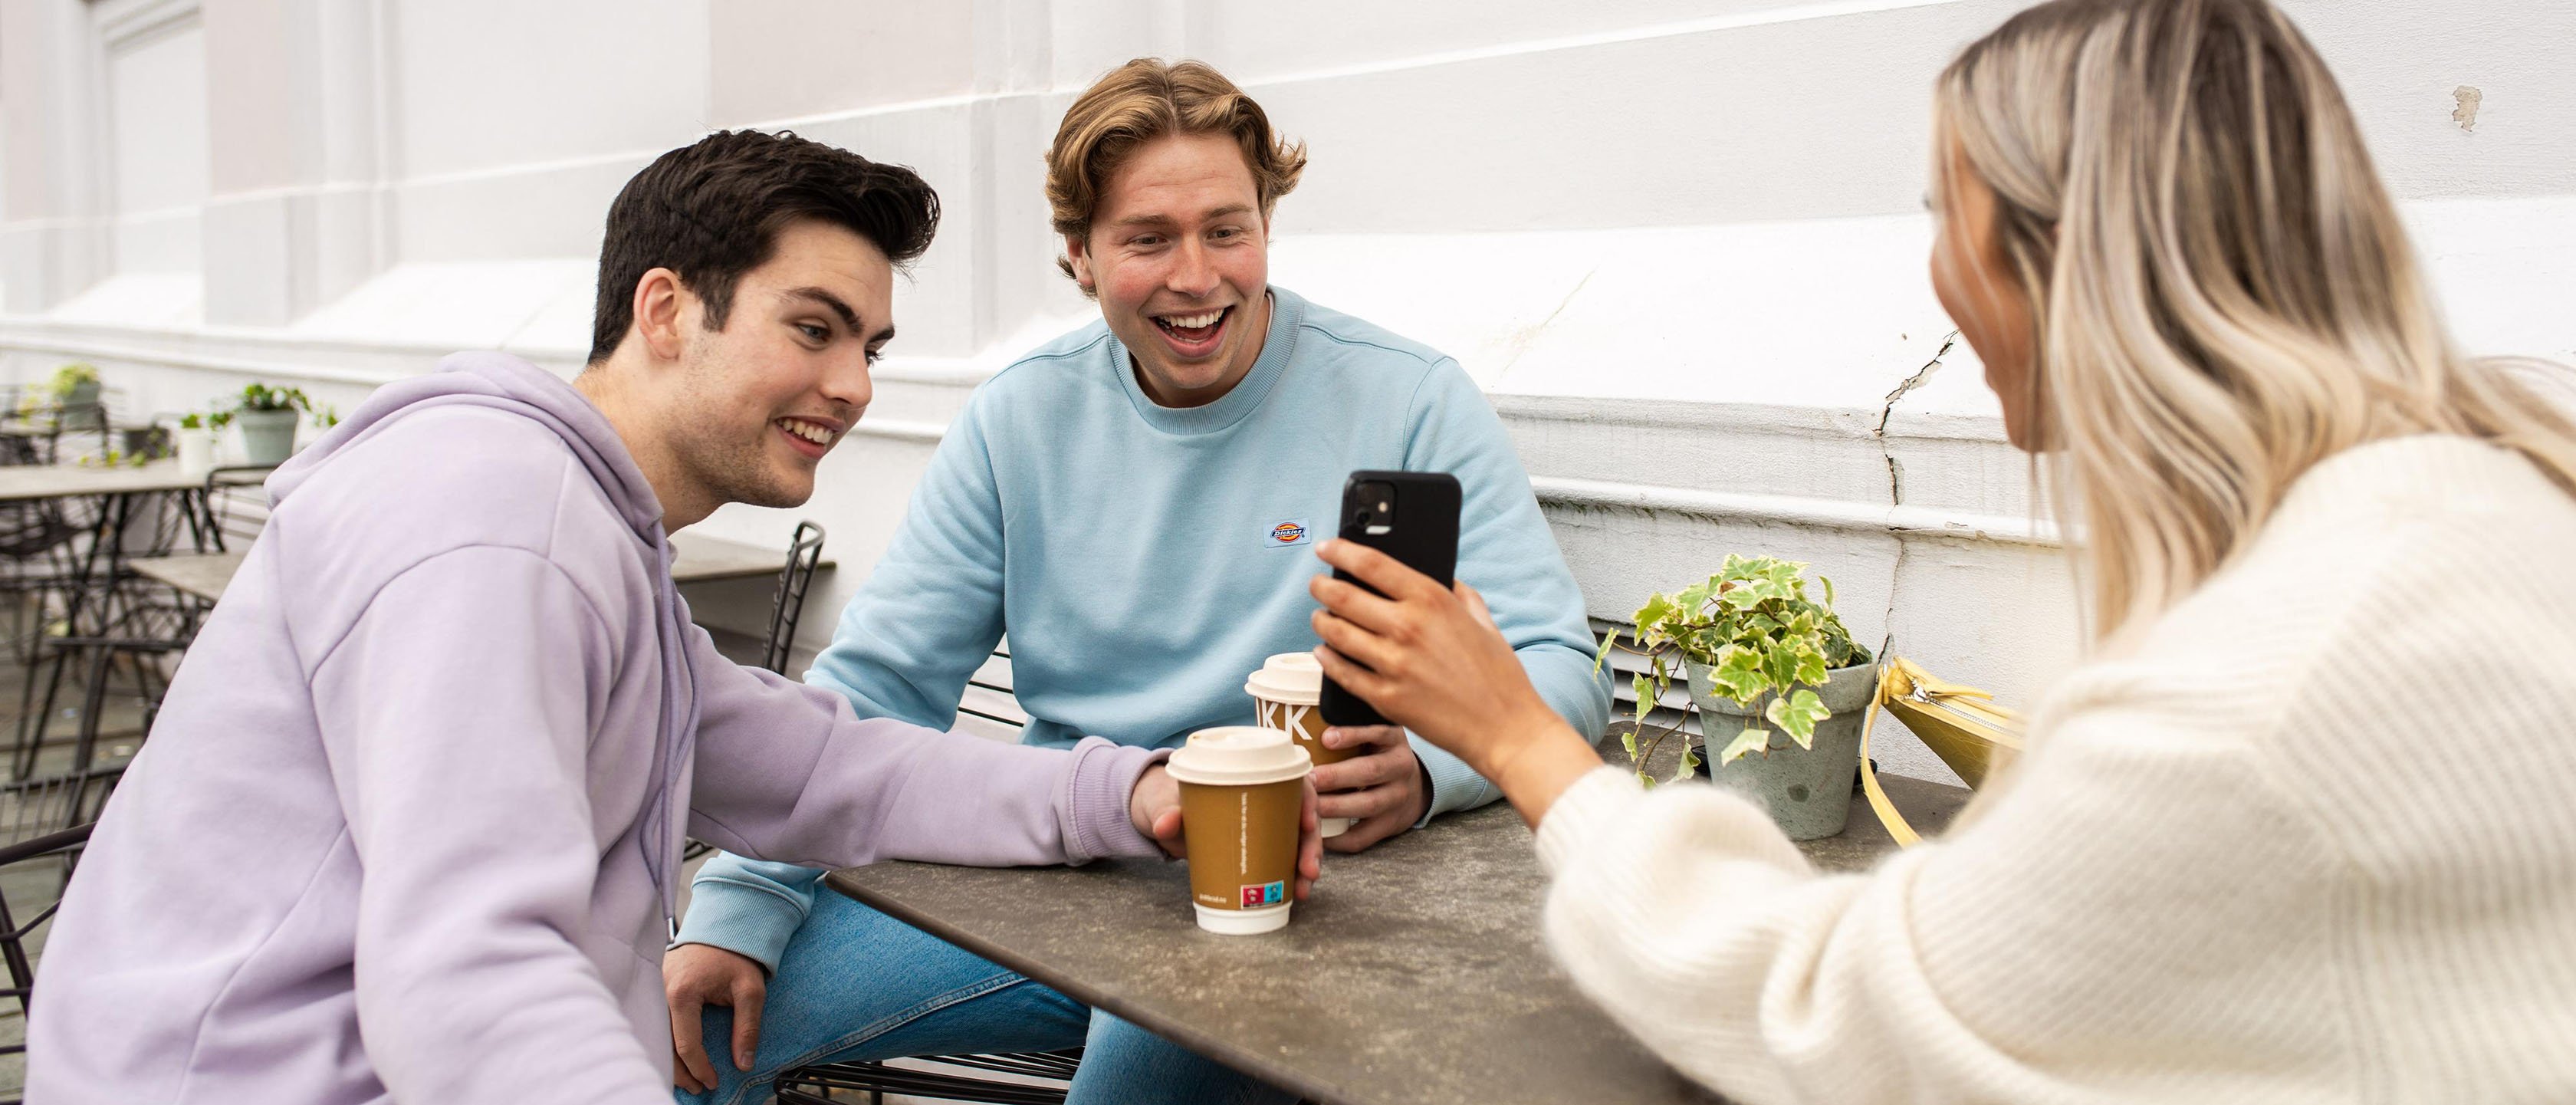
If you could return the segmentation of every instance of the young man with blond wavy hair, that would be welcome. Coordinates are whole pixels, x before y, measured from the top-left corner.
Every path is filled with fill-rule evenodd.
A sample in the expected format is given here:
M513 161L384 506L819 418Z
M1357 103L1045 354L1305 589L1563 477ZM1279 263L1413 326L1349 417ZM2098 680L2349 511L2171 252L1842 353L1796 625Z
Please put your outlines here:
M1047 188L1067 274L1100 303L1103 318L1031 352L986 382L949 428L897 534L806 679L849 696L862 714L944 725L955 715L965 683L1007 631L1027 743L1054 747L1098 735L1129 746L1172 747L1194 729L1253 720L1243 680L1270 655L1314 648L1306 589L1313 529L1331 527L1346 473L1359 468L1449 471L1465 486L1458 574L1484 590L1527 675L1568 723L1592 733L1606 724L1608 690L1593 674L1583 605L1499 420L1455 360L1268 283L1270 215L1304 169L1304 149L1275 138L1262 108L1209 66L1139 59L1103 77L1069 109L1049 155ZM1282 1094L836 894L815 894L815 871L724 856L706 865L666 976L686 1101L760 1101L781 1069L813 1061L1087 1046L1072 1101L1271 1101ZM1326 743L1367 752L1315 770L1323 817L1356 819L1331 847L1354 852L1497 794L1462 762L1391 727L1332 730ZM732 1063L710 1061L703 1046L731 1042ZM1150 534L1154 558L1140 563L1134 549Z

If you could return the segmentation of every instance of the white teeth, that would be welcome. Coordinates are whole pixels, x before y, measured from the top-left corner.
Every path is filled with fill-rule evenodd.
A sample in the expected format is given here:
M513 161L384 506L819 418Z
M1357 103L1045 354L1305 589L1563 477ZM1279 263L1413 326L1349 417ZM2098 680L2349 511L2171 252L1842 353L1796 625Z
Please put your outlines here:
M1223 317L1224 311L1219 311L1189 316L1163 316L1161 320L1172 327L1194 329L1213 325Z
M796 420L782 420L780 424L794 434L816 444L829 445L834 438L832 432L822 427Z

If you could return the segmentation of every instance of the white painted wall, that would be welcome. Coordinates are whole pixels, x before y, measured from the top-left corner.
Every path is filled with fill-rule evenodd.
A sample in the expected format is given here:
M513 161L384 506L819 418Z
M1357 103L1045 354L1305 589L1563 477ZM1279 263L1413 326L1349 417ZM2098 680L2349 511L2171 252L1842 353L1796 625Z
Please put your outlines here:
M12 0L0 10L0 378L32 379L72 356L98 361L135 411L180 410L255 378L302 383L345 405L459 347L504 347L568 372L586 349L598 226L618 185L653 156L712 127L783 127L922 170L948 210L939 243L897 294L904 337L881 370L869 420L825 462L817 499L800 511L724 510L705 529L780 544L798 516L823 521L842 569L816 592L804 635L815 646L888 537L943 426L982 377L1093 310L1052 269L1039 159L1066 104L1100 72L1134 55L1199 56L1228 70L1313 157L1304 185L1278 212L1276 280L1450 351L1494 394L1598 616L1615 617L1739 550L1799 556L1833 577L1857 632L2023 703L2076 653L2073 587L1966 349L1957 346L1923 276L1929 81L1950 55L2020 7L2019 0L1430 0L1406 4L1216 0L549 0ZM2285 0L2340 74L2469 348L2576 359L2576 73L2565 64L2576 8L2556 0ZM766 592L751 586L698 596L710 617L755 624ZM1947 775L1903 740L1886 757L1900 772ZM2482 94L2474 131L2452 119L2461 86ZM154 218L192 221L196 241L134 229Z

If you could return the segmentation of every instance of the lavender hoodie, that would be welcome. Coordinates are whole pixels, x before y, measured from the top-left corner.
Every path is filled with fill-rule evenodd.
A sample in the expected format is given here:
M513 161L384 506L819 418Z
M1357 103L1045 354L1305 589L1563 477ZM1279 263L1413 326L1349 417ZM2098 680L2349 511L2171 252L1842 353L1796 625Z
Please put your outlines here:
M1126 794L1155 753L1090 738L1070 749L1023 747L854 716L845 698L724 661L673 590L658 501L605 419L563 380L503 354L458 354L437 373L381 387L350 419L272 477L273 517L179 669L150 738L109 805L51 931L30 1027L29 1101L267 1103L669 1102L671 1040L659 972L684 832L742 854L820 866L905 858L985 865L1036 864L1155 852L1127 821Z

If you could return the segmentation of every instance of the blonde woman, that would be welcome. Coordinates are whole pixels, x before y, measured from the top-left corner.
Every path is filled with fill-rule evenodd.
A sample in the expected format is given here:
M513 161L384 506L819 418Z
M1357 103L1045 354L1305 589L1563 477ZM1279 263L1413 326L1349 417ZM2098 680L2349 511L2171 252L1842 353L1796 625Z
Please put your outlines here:
M2576 430L2489 364L2466 360L2448 344L2394 211L2333 79L2288 20L2262 0L2062 0L2027 11L1966 51L1938 81L1936 289L1987 367L2013 441L2062 470L2079 511L2095 653L2033 712L2031 753L1963 828L1857 876L1820 877L1754 805L1704 786L1642 792L1529 692L1506 644L1475 618L1481 604L1346 543L1322 551L1393 598L1318 579L1320 652L1331 675L1498 783L1530 823L1554 883L1544 910L1549 944L1578 984L1657 1053L1739 1101L2576 1101L2576 512Z

